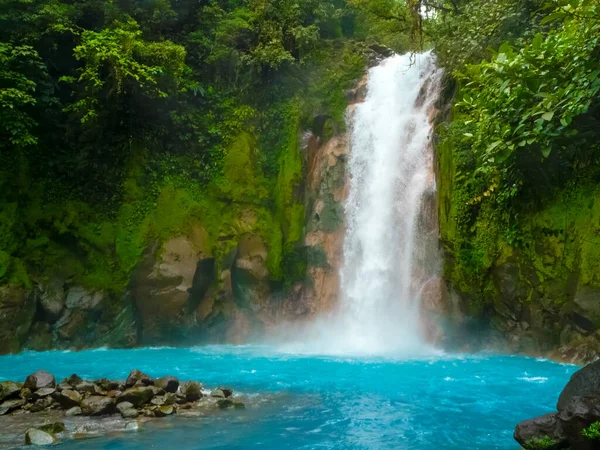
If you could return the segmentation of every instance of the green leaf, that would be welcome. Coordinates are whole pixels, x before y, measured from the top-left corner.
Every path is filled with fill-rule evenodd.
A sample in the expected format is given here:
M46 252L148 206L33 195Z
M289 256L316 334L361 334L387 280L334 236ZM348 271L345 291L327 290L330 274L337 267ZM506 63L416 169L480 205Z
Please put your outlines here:
M555 112L551 111L543 114L542 117L544 120L548 121L552 120L553 117Z
M542 151L542 156L543 154L544 158L547 158L551 152L551 148L549 147L543 147L541 151Z

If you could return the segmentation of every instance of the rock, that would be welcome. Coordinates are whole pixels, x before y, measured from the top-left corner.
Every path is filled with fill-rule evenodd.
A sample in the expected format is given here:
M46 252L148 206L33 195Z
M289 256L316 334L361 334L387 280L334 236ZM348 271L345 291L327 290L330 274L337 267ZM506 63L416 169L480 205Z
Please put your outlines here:
M35 296L30 294L26 288L22 287L4 285L0 287L0 354L15 353L19 352L27 339L36 314L36 301Z
M81 403L81 408L84 415L89 415L94 416L110 414L114 412L115 406L115 401L114 399L102 396L97 396L93 395L85 399Z
M121 390L111 390L106 393L106 396L113 398L115 398L119 396L122 392Z
M214 398L224 398L226 397L225 394L222 389L218 388L214 390L213 390L210 395Z
M593 450L597 448L593 442L582 436L582 431L600 419L600 397L571 397L561 411L544 415L536 418L524 421L518 424L514 433L514 438L525 450L537 450L542 448L552 450L564 449L569 448L573 450Z
M83 382L84 380L76 374L72 374L72 375L62 381L61 384L64 383L68 384L72 387L74 387Z
M25 445L36 445L40 446L47 445L51 445L55 443L55 438L50 434L41 430L34 428L28 428L25 433Z
M47 397L41 398L35 401L31 407L30 410L32 412L38 412L49 409L55 404L55 400L52 397L48 396Z
M82 394L98 395L102 395L105 393L95 384L87 381L83 381L75 386L75 390Z
M70 408L65 412L65 416L68 417L79 416L83 414L82 410L79 406L75 406Z
M53 375L48 372L43 370L40 370L28 376L23 386L24 388L28 388L33 391L44 388L56 388L56 381Z
M125 386L128 387L132 387L138 383L146 386L153 385L153 381L151 377L136 369L133 369L130 373L126 381Z
M229 409L233 408L238 409L244 409L245 405L241 402L236 402L231 399L222 399L217 401L217 406L221 409Z
M63 283L59 280L53 280L52 282L42 288L38 293L38 301L44 321L50 323L54 323L60 318L65 306L65 293L63 287Z
M41 388L43 389L39 389L32 394L32 398L35 399L46 397L55 393L57 389L53 388Z
M576 396L580 397L600 394L600 361L597 361L588 365L574 373L560 395L557 404L557 410L560 411L564 409L572 397Z
M117 397L117 403L128 402L132 404L136 407L140 407L149 402L153 398L154 394L153 390L150 387L138 386L126 390Z
M25 400L26 400L30 399L33 395L32 391L28 388L23 388L22 390L21 388L20 394L19 396Z
M19 408L25 404L25 401L22 399L14 399L10 400L7 400L0 404L0 416L1 416L15 410Z
M136 418L138 417L140 413L136 409L132 408L130 408L126 409L120 410L120 413L122 417L126 419L129 418Z
M66 301L66 307L71 310L75 309L84 310L88 310L93 308L99 304L102 300L103 296L102 292L95 292L91 293L86 290L82 287L75 286L68 290Z
M79 406L83 398L79 392L72 390L63 390L58 397L58 402L65 410L70 408Z
M175 396L175 400L177 404L182 404L187 403L186 395L182 393L176 393Z
M154 396L160 395L164 395L165 393L164 389L154 386L148 386L152 391Z
M134 408L134 405L132 403L125 401L124 402L118 403L116 407L118 411L121 411L126 409L130 409Z
M114 381L104 378L93 382L104 391L111 391L120 390L121 386L117 381Z
M65 426L63 422L53 422L55 423L50 423L39 426L37 429L43 431L52 435L54 435L62 432L65 431Z
M199 400L202 396L202 386L200 383L193 381L188 381L183 384L181 391L185 395L186 401L191 402Z
M172 405L176 403L176 399L175 394L169 393L164 394L166 395L157 396L152 399L151 402L154 405L160 406L165 405Z
M164 417L173 414L174 410L173 406L169 405L165 405L163 406L159 406L154 412L155 416L158 417Z
M10 381L2 381L0 384L0 402L5 401L3 400L14 398L18 396L21 390L22 384Z
M211 392L211 397L218 398L226 398L231 397L233 393L232 389L223 388L219 387Z
M167 376L158 379L154 381L155 386L161 388L167 392L171 393L175 393L179 387L179 380L175 377L171 376Z

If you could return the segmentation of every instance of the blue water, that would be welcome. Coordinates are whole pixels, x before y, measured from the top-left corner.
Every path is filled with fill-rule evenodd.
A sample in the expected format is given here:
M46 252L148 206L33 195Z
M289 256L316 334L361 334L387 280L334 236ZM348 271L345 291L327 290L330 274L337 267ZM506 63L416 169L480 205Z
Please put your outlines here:
M413 360L376 357L368 358L306 356L282 353L273 348L257 346L211 346L187 349L172 348L70 352L27 353L0 357L0 379L21 380L37 369L48 370L60 378L76 373L85 378L125 378L132 368L137 368L153 376L175 375L182 379L201 380L207 386L228 385L251 399L246 410L225 411L214 416L201 418L166 418L139 431L116 436L61 443L58 448L115 449L175 448L182 449L394 449L436 450L519 449L512 436L515 425L521 420L552 411L559 393L577 367L524 357L481 355L477 356L445 355Z

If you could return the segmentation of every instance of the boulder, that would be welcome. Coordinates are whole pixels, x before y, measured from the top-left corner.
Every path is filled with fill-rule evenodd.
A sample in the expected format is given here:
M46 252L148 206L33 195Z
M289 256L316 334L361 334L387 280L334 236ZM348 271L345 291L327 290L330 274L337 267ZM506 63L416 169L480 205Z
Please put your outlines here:
M540 442L546 442L547 450L557 450L566 448L567 441L565 436L562 433L558 419L558 413L551 413L545 415L524 421L518 424L514 433L514 438L521 446L527 450L534 450L540 447Z
M54 444L56 440L52 435L44 431L34 428L28 428L25 433L25 445L35 445L39 446L50 445Z
M124 402L118 403L116 407L119 412L124 411L122 410L130 409L134 408L134 405L132 403L125 401Z
M4 401L5 399L9 399L13 398L18 397L22 387L20 383L9 381L2 381L0 384L0 402Z
M82 410L79 406L75 406L66 410L65 415L67 417L79 416L83 414Z
M137 410L133 408L130 408L121 410L120 411L121 416L126 419L136 418L139 416L140 412Z
M154 383L156 387L162 388L165 392L174 393L178 391L179 385L179 380L175 377L171 376L167 376L157 379Z
M75 386L75 390L80 393L83 394L98 395L102 395L105 393L95 384L87 381L83 381Z
M146 386L153 385L154 383L151 377L140 371L134 368L130 373L125 383L125 387L132 387L137 384L141 384Z
M173 414L174 410L173 406L169 405L162 405L164 406L159 406L154 412L156 417L164 417Z
M121 386L119 382L103 378L101 379L94 382L94 383L103 390L105 391L109 391L120 390Z
M23 387L31 389L33 391L44 388L56 388L56 381L53 375L48 372L43 370L40 370L28 376L23 386Z
M28 388L22 388L19 395L22 399L26 400L30 399L33 395L32 391Z
M117 403L128 402L132 404L136 407L140 407L147 403L154 397L154 393L151 387L140 386L136 386L126 390L120 394L117 398Z
M561 411L521 422L517 426L514 433L514 437L525 450L536 450L542 448L552 450L564 449L579 450L596 450L599 446L582 435L582 431L594 423L600 420L600 396L592 397L571 397Z
M580 397L600 394L600 360L583 367L571 376L570 380L560 394L557 404L557 410L560 411L565 408L571 398L576 396Z
M79 392L72 390L63 390L58 397L58 401L62 408L67 409L74 407L76 407L80 405L83 398Z
M184 396L185 394L186 401L191 402L199 400L202 396L202 386L200 383L193 381L189 381L184 383L181 387L181 391Z
M1 416L15 410L19 408L25 404L25 401L22 399L14 399L10 400L7 400L0 404L0 416Z
M231 399L222 399L217 401L217 406L221 409L232 409L230 408L239 409L244 409L245 405L241 402L236 402Z
M175 394L171 393L167 393L164 395L155 396L151 401L151 404L159 406L166 405L172 405L176 403L176 399Z
M48 396L35 400L30 409L31 412L38 412L43 411L49 409L55 405L55 401L52 397Z
M110 414L114 412L115 406L115 401L114 399L102 396L97 396L93 395L85 399L81 402L81 408L84 415L94 416Z
M64 383L68 384L72 387L74 387L83 382L84 380L76 374L72 374L72 375L62 381L61 384Z
M44 321L50 323L54 323L60 318L65 306L65 294L63 284L60 280L53 280L47 285L40 289L38 293L38 302Z
M231 389L219 387L211 392L211 397L218 398L228 398L232 396L233 392L233 390Z
M32 398L34 399L43 398L53 394L56 392L56 388L41 388L43 389L39 389L33 393L32 394Z

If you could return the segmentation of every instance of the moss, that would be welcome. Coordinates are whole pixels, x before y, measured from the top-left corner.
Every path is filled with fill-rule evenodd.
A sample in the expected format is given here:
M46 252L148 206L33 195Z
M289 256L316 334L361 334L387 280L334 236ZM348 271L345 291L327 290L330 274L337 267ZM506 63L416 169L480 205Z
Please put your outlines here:
M525 442L524 447L529 450L542 450L552 448L556 445L556 441L548 436L545 436L541 438L532 438Z

